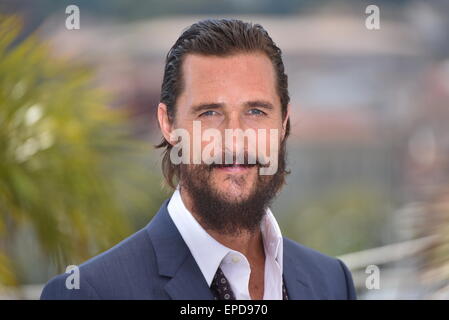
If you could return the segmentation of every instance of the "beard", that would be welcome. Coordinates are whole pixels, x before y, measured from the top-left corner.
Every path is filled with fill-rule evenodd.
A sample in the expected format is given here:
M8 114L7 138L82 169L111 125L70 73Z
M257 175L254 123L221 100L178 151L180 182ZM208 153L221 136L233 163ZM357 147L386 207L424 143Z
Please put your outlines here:
M285 182L285 177L288 173L285 169L286 166L285 159L286 152L285 139L281 144L278 156L278 168L276 173L272 175L261 175L259 171L261 167L268 166L263 165L256 161L257 176L252 185L247 186L250 190L248 195L245 198L231 199L214 187L211 176L214 169L220 166L215 164L208 165L204 164L194 165L180 164L180 186L187 191L192 203L192 209L199 218L201 225L207 230L211 230L219 232L226 235L238 235L244 232L254 232L259 227L267 209ZM245 186L245 176L234 176L230 175L227 179L232 179L232 183L241 186ZM248 159L247 154L245 154L245 159Z

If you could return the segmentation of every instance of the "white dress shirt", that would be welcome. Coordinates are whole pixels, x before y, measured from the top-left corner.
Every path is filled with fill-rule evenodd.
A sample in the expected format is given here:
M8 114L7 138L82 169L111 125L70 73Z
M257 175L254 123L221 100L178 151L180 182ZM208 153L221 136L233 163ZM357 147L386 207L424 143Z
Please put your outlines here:
M251 272L249 263L246 257L241 253L225 246L213 238L198 222L185 206L181 197L180 191L178 186L171 198L168 205L169 214L191 252L199 267L208 285L210 286L217 270L219 266L228 280L232 290L237 300L250 300L249 287L249 281ZM264 288L263 300L282 300L282 282L283 244L281 232L276 220L269 208L268 208L262 220L261 229L265 253L265 265Z

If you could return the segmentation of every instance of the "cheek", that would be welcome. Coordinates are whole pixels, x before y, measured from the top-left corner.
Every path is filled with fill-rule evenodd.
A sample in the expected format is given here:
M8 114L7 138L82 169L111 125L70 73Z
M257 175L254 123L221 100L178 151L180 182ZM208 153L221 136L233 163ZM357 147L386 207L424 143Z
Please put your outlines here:
M256 152L259 157L262 156L269 157L278 154L279 150L280 142L282 138L282 128L276 127L267 127L269 128L264 128L257 132Z
M188 164L200 164L201 157L202 143L200 126L198 129L198 123L195 124L193 121L184 121L183 123L179 124L178 128L185 130L187 132L187 136L185 136L185 141L182 145L183 149L189 156Z

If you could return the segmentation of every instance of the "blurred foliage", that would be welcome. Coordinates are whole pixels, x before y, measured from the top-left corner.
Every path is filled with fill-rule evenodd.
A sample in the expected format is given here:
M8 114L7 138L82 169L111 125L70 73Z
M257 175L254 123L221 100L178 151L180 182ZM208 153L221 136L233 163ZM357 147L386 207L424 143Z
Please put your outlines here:
M385 227L388 222L388 213L393 210L388 206L389 200L380 190L366 186L347 184L331 191L319 193L319 198L311 198L305 203L286 210L285 219L281 221L285 235L305 245L333 256L354 252L383 245L389 242L389 230Z
M24 267L15 260L14 241L18 241L15 235L22 229L32 227L40 248L62 270L62 265L78 263L118 242L131 233L134 227L151 218L142 211L154 213L149 203L152 199L159 206L162 196L160 189L149 186L155 181L144 165L150 146L130 138L123 114L106 107L108 99L103 92L92 85L92 72L85 67L53 58L46 47L32 35L16 44L20 31L20 21L17 17L0 16L0 278L0 283L12 286L21 282L20 275ZM127 217L123 214L128 208L131 212ZM136 161L142 162L135 166Z

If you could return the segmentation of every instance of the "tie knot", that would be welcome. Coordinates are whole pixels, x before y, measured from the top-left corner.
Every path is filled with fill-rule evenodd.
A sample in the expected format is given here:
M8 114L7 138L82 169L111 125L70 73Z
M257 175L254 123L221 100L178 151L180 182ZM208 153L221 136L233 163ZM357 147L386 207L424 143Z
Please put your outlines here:
M220 267L219 266L211 284L211 290L214 296L215 301L216 300L235 300L235 297L233 292L227 279L222 271Z
M215 300L236 300L235 296L231 288L230 284L228 280L225 276L220 267L219 267L212 281L210 288L213 294ZM286 288L283 281L282 283L282 292L283 300L289 300Z

